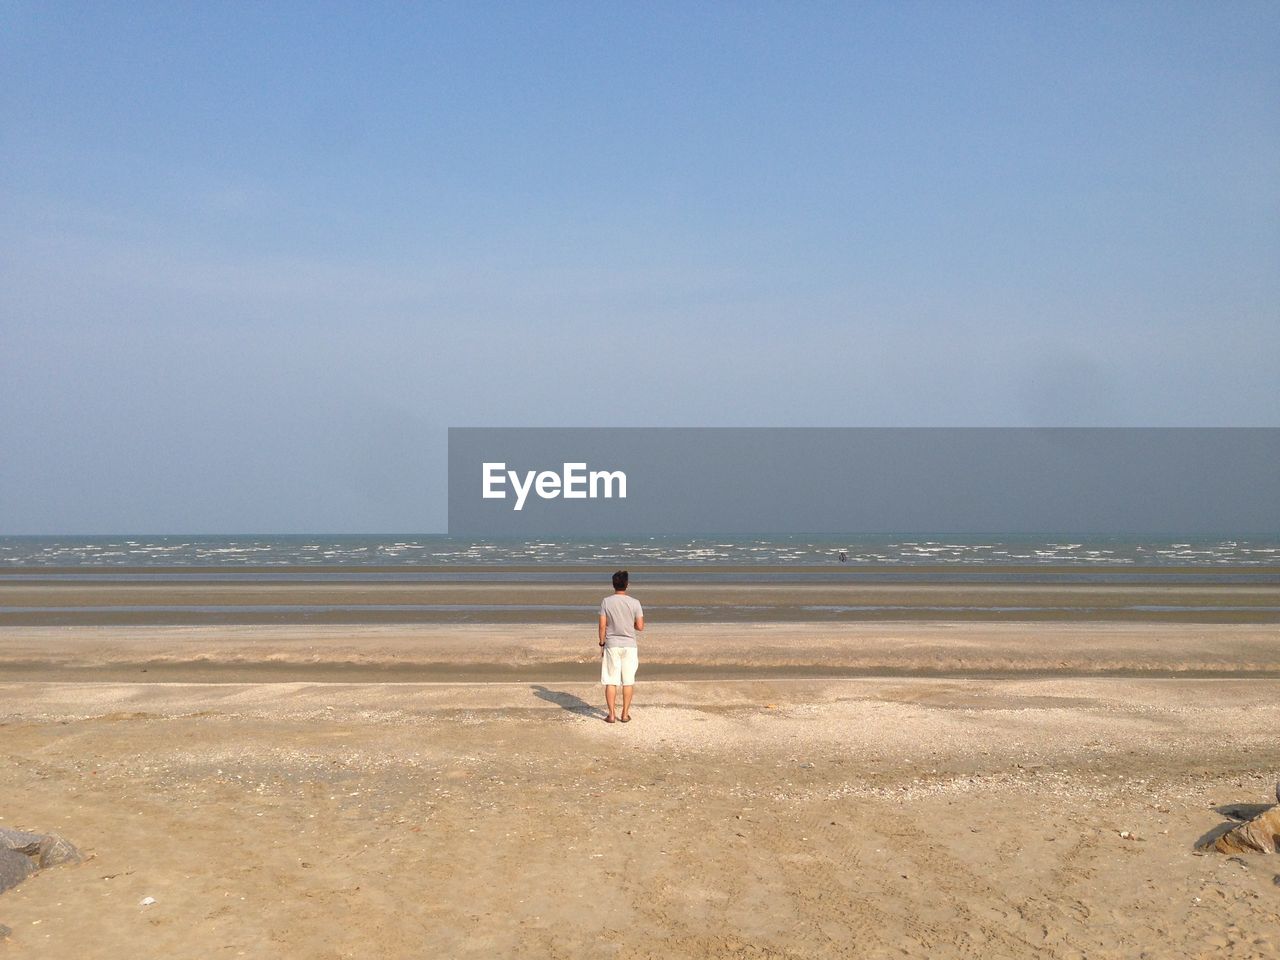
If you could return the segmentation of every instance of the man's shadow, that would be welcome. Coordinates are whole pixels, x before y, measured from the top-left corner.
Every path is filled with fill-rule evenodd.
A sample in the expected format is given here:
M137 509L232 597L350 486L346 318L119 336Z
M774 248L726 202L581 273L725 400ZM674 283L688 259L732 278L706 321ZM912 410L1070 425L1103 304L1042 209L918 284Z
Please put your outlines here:
M604 709L592 705L573 694L563 691L551 690L544 686L535 684L530 687L537 697L559 706L563 709L579 715L602 718L607 715Z

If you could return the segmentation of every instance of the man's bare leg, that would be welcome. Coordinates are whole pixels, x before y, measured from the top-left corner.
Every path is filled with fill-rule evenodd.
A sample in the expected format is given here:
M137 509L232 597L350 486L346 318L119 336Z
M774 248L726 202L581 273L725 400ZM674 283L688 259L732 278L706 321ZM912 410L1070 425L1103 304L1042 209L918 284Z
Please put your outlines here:
M608 709L608 715L605 722L615 723L615 709L617 685L606 685L605 690L605 696ZM624 700L627 699L624 695Z
M622 707L621 718L624 722L630 720L630 711L634 690L634 685L625 685L622 687L623 695L623 703Z

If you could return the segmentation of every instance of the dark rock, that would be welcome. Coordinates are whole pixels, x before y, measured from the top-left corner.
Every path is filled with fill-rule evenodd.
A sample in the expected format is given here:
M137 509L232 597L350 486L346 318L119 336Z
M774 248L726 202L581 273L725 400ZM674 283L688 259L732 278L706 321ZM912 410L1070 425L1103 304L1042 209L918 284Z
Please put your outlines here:
M21 853L33 859L39 869L67 863L79 863L83 859L80 853L71 843L56 835L47 835L0 828L0 850L7 849Z
M0 849L16 850L29 856L38 856L39 843L44 839L44 835L4 828L0 828Z
M33 860L20 852L5 848L0 848L0 892L15 886L35 872L37 868Z
M38 834L4 828L0 828L0 892L16 885L39 869L67 863L80 863L83 858L77 849L66 840L55 835Z
M39 845L37 859L38 867L42 869L53 866L71 863L80 863L83 859L77 848L64 839L56 835L48 835L42 839Z

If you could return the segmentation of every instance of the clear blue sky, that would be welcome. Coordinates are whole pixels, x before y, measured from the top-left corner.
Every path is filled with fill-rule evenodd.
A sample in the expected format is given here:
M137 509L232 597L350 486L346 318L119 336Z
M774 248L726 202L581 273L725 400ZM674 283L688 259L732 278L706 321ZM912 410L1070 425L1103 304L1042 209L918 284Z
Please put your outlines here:
M0 1L0 533L426 531L444 529L445 429L451 425L1280 425L1280 3L499 4L67 4Z

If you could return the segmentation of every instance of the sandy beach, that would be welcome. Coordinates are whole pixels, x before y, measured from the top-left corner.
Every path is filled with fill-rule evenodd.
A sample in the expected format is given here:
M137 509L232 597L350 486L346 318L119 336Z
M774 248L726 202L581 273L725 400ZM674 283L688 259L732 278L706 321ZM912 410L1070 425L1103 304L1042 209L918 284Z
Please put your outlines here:
M62 833L91 857L84 864L48 869L0 897L0 921L14 930L1 952L75 958L520 956L537 957L1266 957L1280 952L1280 864L1265 856L1230 858L1196 851L1197 841L1272 796L1280 761L1280 640L1273 626L1253 624L1018 623L658 624L648 633L633 723L602 724L590 629L481 625L10 627L0 631L0 774L3 826Z
M1280 960L1280 229L1279 2L476 3L0 3L0 913L0 960Z

